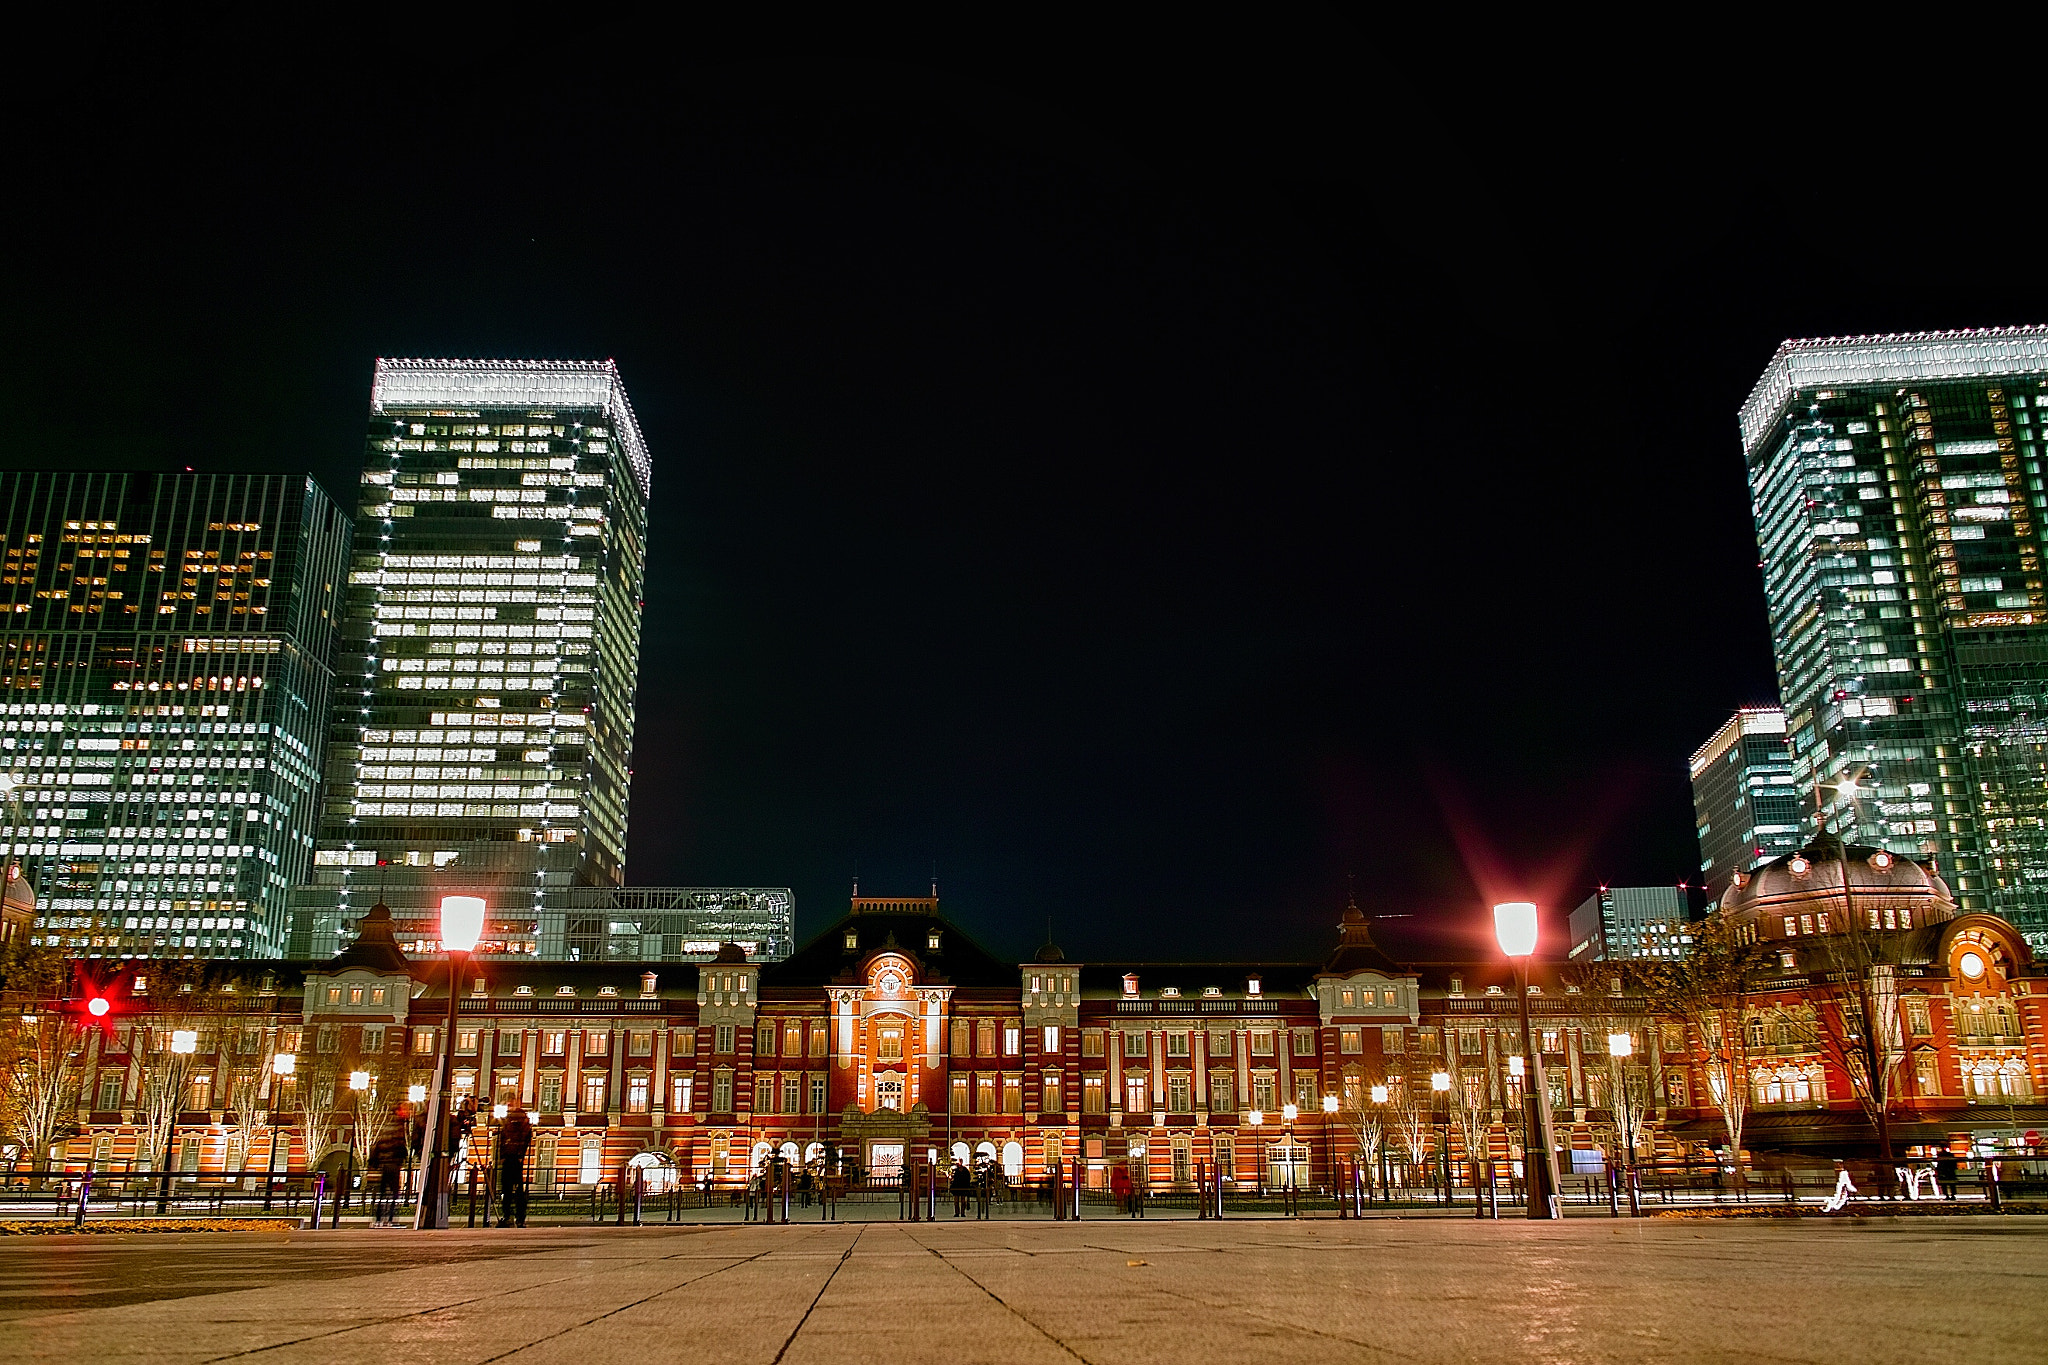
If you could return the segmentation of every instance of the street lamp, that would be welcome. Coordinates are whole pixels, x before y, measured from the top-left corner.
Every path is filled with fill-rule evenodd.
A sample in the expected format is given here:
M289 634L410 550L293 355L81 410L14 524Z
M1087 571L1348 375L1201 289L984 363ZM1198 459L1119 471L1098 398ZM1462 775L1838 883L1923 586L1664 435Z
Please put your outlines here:
M1639 1216L1636 1190L1632 1175L1632 1162L1634 1151L1634 1137L1630 1114L1626 1064L1633 1051L1633 1041L1630 1033L1618 1031L1608 1034L1609 1056L1617 1061L1616 1083L1620 1099L1622 1156L1621 1167L1623 1180L1628 1190L1632 1216Z
M1450 1176L1447 1145L1447 1105L1451 1079L1449 1072L1440 1070L1431 1075L1431 1086L1434 1097L1434 1108L1438 1122L1437 1149L1443 1192L1443 1202L1449 1203L1450 1193Z
M1377 1144L1381 1198L1390 1202L1390 1179L1385 1111L1389 1098L1389 1086L1384 1083L1375 1083L1370 1088L1371 1101L1378 1109L1379 1139Z
M278 1140L276 1116L278 1096L285 1078L294 1076L296 1068L296 1055L289 1053L277 1053L271 1059L272 1081L269 1100L269 1119L270 1139L266 1165L266 1178L264 1207L267 1212L271 1208Z
M1552 1133L1552 1114L1541 1054L1536 1048L1528 1003L1528 963L1536 948L1538 907L1529 902L1499 904L1494 907L1497 938L1503 952L1514 964L1524 1055L1530 1060L1531 1083L1524 1086L1525 1131L1540 1143L1540 1160L1526 1160L1537 1154L1525 1153L1528 1180L1527 1216L1531 1219L1554 1219L1562 1216L1558 1204L1560 1182Z
M415 1228L445 1228L449 1225L447 1203L450 1182L448 1136L454 1097L454 1069L460 974L482 931L487 904L481 897L454 895L441 898L441 942L448 961L448 1013L440 1066L441 1071L428 1124L433 1146L415 1217Z
M1265 1116L1262 1110L1255 1108L1247 1112L1247 1121L1253 1131L1254 1147L1259 1163L1259 1193L1263 1197L1266 1172L1270 1162L1263 1145L1261 1130L1263 1126Z
M1337 1175L1335 1158L1336 1138L1330 1127L1339 1109L1339 1098L1333 1094L1327 1094L1322 1097L1322 1108L1325 1115L1326 1151L1326 1166L1331 1177L1331 1188L1334 1195L1337 1190Z

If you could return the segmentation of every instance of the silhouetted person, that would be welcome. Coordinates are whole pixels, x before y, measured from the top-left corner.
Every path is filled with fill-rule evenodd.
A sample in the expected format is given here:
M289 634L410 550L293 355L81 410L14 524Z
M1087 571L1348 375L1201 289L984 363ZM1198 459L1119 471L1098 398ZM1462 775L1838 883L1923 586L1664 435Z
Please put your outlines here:
M524 1228L526 1220L528 1198L525 1159L533 1138L533 1125L522 1104L514 1099L506 1116L499 1126L497 1159L500 1176L501 1208L499 1226L515 1225Z
M377 1181L373 1204L373 1226L386 1227L395 1226L395 1215L399 1194L401 1173L406 1160L408 1144L406 1128L401 1119L395 1117L377 1138L369 1153L368 1164Z

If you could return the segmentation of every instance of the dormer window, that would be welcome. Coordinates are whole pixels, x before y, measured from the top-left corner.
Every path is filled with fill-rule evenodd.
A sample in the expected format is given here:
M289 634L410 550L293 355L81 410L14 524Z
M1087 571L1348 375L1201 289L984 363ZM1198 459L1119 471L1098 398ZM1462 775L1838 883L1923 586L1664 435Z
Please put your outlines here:
M473 989L472 994L476 996L483 996L487 993L486 986L486 982L484 978L479 977L473 979Z
M1139 993L1139 979L1136 973L1124 975L1123 982L1123 994L1127 997L1136 997Z
M1181 994L1180 989L1176 986L1167 986L1160 989L1160 996L1163 998L1179 998Z
M1449 994L1454 997L1462 997L1464 993L1464 984L1462 975L1454 974L1450 977Z
M1222 994L1221 988L1217 986L1208 986L1203 989L1203 996L1206 998L1219 998Z
M515 997L530 997L534 994L531 985L522 984L515 988L514 993Z
M576 989L570 985L558 986L556 993L557 997L574 997L576 994Z
M858 936L856 930L847 930L844 936L844 946L846 950L851 951L856 949L858 945Z
M614 985L604 985L599 988L599 993L600 997L616 998L618 995L618 988Z
M1247 994L1256 997L1262 995L1262 978L1256 975L1248 977L1247 984Z
M927 945L928 950L935 951L939 950L941 945L940 931L935 929L928 932Z
M1501 997L1505 993L1499 985L1488 985L1485 990L1484 994L1489 997Z
M643 997L653 997L656 993L658 974L651 972L642 974L641 983L641 993Z

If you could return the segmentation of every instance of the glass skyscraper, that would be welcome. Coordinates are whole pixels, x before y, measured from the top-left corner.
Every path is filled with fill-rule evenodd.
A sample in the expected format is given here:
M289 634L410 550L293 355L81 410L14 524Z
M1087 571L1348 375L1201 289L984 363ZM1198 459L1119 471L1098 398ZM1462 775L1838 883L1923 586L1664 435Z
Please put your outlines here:
M566 934L552 891L622 883L650 475L650 456L614 363L378 360L325 762L325 805L311 881L295 895L295 955L327 956L348 942L347 925L380 898L390 905L400 941L436 939L440 895L484 894L493 911L480 951L537 954Z
M1692 756L1690 768L1703 878L1711 906L1717 903L1735 875L1779 855L1796 850L1804 840L1800 800L1794 777L1783 709L1772 706L1741 708Z
M1790 341L1780 347L1740 413L1794 776L1808 825L1934 862L1964 909L1993 910L2048 948L2048 588L2041 561L2048 504L2041 468L2042 420L2048 413L2048 327Z
M0 797L0 840L33 880L42 908L35 933L78 956L278 957L287 949L289 888L305 876L317 825L317 761L331 699L331 664L351 527L340 509L305 475L57 473L0 474L0 765L14 788Z

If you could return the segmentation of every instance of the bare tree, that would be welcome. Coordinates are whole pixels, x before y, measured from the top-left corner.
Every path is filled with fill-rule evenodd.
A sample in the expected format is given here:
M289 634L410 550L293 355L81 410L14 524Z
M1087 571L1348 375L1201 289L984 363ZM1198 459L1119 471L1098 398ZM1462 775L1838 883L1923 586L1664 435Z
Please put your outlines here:
M1901 1082L1905 1049L1898 990L1899 967L1910 931L1881 927L1886 908L1879 892L1856 892L1846 881L1846 859L1836 865L1845 870L1843 922L1829 926L1830 932L1801 942L1798 950L1808 955L1820 996L1805 1023L1809 1039L1849 1082L1852 1093L1874 1130L1880 1150L1879 1182L1889 1188L1894 1157L1891 1120Z
M179 1114L189 1106L193 1079L212 1064L202 1059L218 1049L219 1041L212 1003L214 992L203 969L193 963L155 962L138 969L138 997L146 999L150 1017L147 1048L141 1074L138 1147L147 1169L166 1170Z
M1706 1102L1721 1115L1732 1155L1740 1170L1743 1130L1750 1102L1752 1064L1749 1023L1758 1011L1751 994L1756 977L1769 961L1769 949L1760 943L1742 943L1730 925L1717 914L1695 925L1692 943L1685 957L1647 963L1640 968L1640 985L1652 1013L1677 1017L1685 1025L1687 1053L1705 1079Z
M29 945L24 934L15 939L4 956L5 1015L0 1017L0 1131L30 1153L34 1171L46 1171L52 1146L71 1131L81 1102L90 1051L87 1036L60 1007L67 963L55 947Z
M338 1055L316 1052L311 1057L301 1057L295 1087L307 1164L310 1170L334 1144L338 1133L346 1072Z

